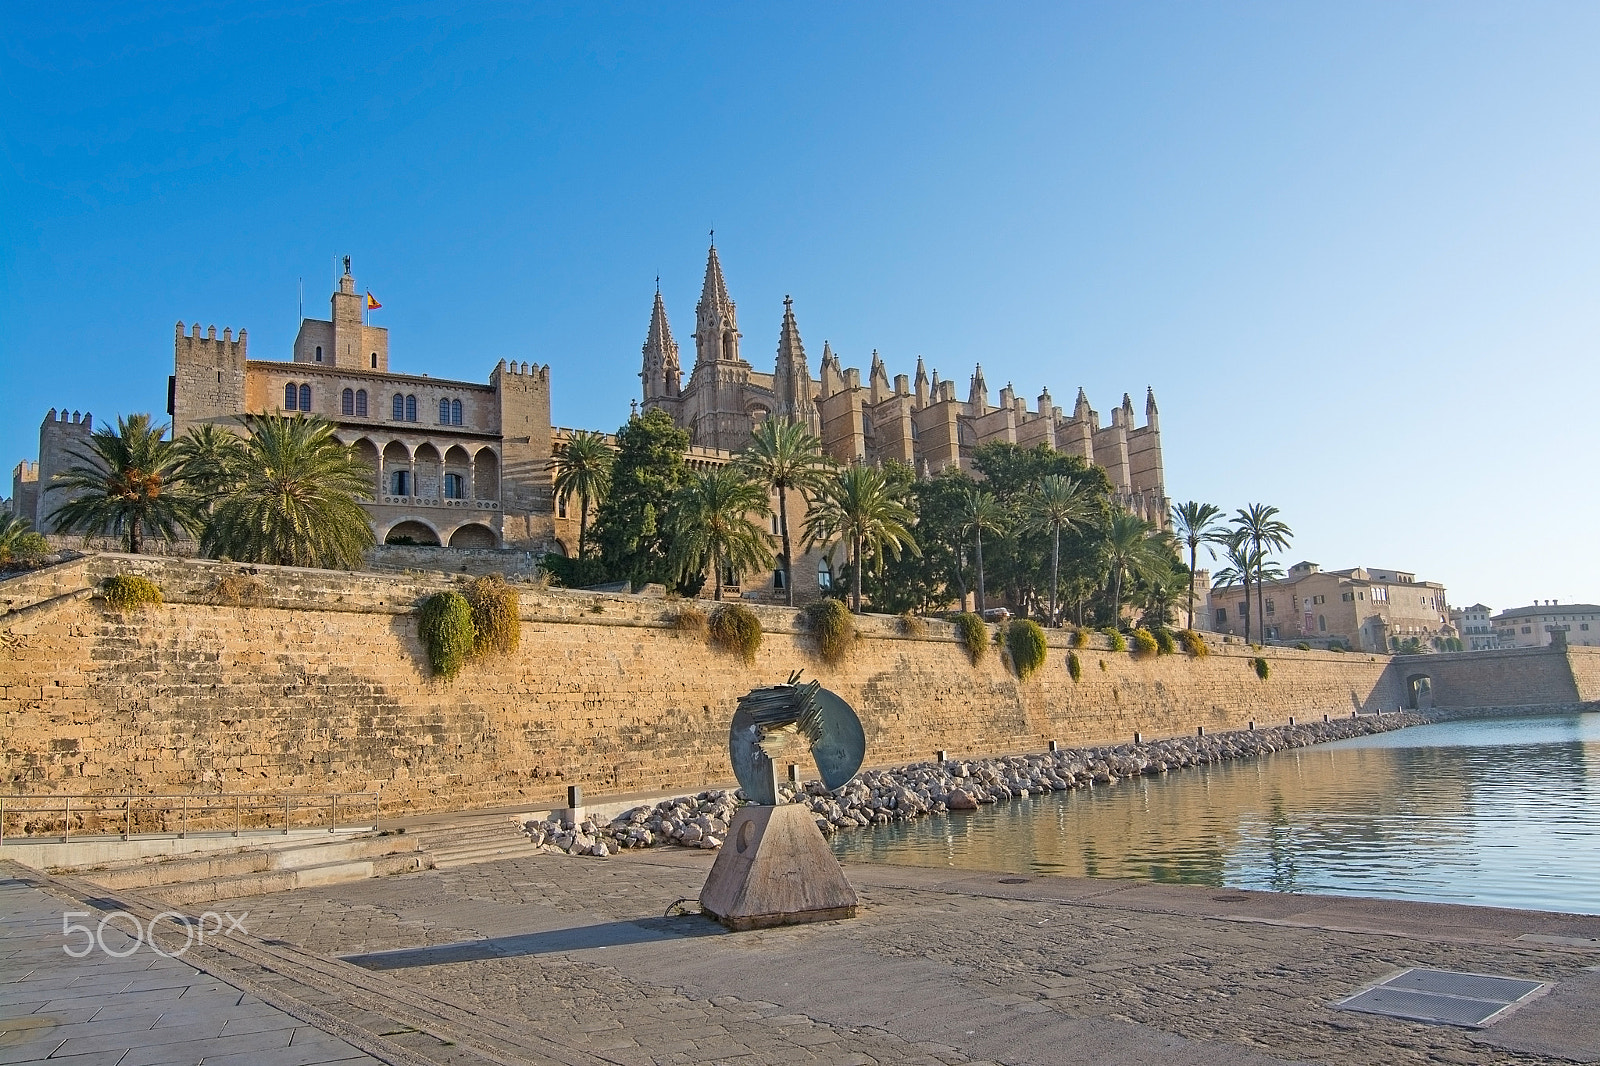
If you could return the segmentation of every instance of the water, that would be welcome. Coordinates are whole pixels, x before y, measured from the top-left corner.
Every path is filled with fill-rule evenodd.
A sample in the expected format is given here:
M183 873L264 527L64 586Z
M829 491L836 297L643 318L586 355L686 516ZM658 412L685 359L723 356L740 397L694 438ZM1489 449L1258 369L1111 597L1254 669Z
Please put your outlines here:
M843 860L1147 880L1297 893L1325 893L1600 914L1600 714L1446 722L1216 765L1121 781L1114 785L1037 797L835 836L834 850Z

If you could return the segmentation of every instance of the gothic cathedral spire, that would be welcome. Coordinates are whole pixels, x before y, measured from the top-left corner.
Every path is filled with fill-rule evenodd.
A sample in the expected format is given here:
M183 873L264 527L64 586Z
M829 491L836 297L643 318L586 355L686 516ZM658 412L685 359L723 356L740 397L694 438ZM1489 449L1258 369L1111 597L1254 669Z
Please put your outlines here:
M655 297L647 338L642 349L643 361L641 374L644 398L647 402L660 397L677 397L681 392L681 371L678 346L672 336L659 287Z
M775 397L774 417L794 419L814 434L819 431L819 421L811 390L811 381L807 360L792 308L792 299L786 294L773 380L773 389Z
M739 361L739 331L737 326L735 305L729 296L715 245L711 244L709 251L702 293L696 308L696 367L707 363Z

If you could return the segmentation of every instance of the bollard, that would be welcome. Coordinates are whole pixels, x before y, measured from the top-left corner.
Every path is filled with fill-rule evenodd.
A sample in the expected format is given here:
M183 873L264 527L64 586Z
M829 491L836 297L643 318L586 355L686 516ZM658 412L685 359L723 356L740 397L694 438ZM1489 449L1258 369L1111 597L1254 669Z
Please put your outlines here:
M1136 731L1133 735L1133 743L1136 745L1142 745L1142 734Z
M1055 752L1059 750L1059 746L1057 740L1050 740L1048 743L1048 750L1051 752Z
M1290 716L1288 720L1288 725L1292 727L1296 725L1296 719L1294 716Z
M800 765L791 763L788 768L788 776L790 784L798 791L801 785Z
M1256 727L1255 720L1250 720L1248 724L1248 731L1254 731Z
M935 752L935 757L936 761L941 763L946 762L948 758L948 754L946 750L942 749Z
M1331 717L1327 714L1324 714L1323 716L1324 724L1329 723Z
M1197 736L1202 738L1205 734L1205 730L1204 726L1198 726L1197 729Z
M580 786L570 785L567 790L568 809L567 813L573 825L577 825L582 821L584 816L582 791ZM776 767L774 766L774 778L776 775Z

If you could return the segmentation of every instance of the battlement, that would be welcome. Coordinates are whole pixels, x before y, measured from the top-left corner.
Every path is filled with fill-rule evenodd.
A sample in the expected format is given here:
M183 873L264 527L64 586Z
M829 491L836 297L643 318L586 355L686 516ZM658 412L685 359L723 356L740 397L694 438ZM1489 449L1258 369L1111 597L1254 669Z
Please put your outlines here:
M59 418L57 409L52 408L44 418L42 429L53 424L74 426L85 432L92 431L92 413L73 411L69 414L65 408L60 409Z
M185 325L181 320L176 323L175 332L176 349L180 352L188 351L192 356L213 348L230 358L242 359L246 357L247 343L247 330L241 328L235 338L230 327L224 327L220 340L215 325L208 326L203 337L199 322L193 323L188 333L185 332Z
M13 483L37 482L38 478L39 465L36 461L22 460L13 470Z
M532 381L547 386L549 382L549 364L541 365L534 363L510 361L500 360L491 376L490 383L497 384L502 376L508 375L528 378Z

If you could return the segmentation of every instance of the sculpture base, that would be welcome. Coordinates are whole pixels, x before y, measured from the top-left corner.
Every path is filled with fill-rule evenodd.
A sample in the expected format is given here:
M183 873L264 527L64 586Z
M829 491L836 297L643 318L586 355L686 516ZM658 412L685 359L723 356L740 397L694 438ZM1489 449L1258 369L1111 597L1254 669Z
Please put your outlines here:
M815 815L802 804L788 804L779 806L745 806L737 812L700 896L701 911L736 931L856 917L858 900L815 822Z

